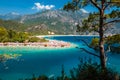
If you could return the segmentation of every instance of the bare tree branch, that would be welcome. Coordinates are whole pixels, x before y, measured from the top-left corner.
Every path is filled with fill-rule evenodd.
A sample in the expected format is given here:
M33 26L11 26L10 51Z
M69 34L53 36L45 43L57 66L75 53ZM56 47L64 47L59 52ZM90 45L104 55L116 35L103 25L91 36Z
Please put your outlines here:
M93 48L89 46L89 45L86 41L81 39L81 41L85 43L88 47L93 49Z
M77 47L75 48L81 49L87 53L88 53L95 56L99 58L100 56L87 50L85 48L81 48ZM94 50L94 48L90 47L88 43L84 40L80 39L78 39L74 36L77 41L81 41L85 43L85 45Z
M97 3L96 3L92 0L89 1L100 11L101 9L98 5Z
M84 51L85 51L85 52L97 57L100 58L100 56L89 51L84 48L75 47Z
M74 36L73 36L77 41L81 41L88 47L94 50L96 50L94 48L89 45L86 41L82 39L78 39Z
M89 48L93 48L91 47L90 47L88 43L84 40L82 39L78 39L74 36L73 36L77 41L81 41L85 43L85 45L89 47Z
M120 22L120 20L112 20L114 21L110 21L104 24L104 26L110 23L119 22Z
M109 3L107 5L106 3L106 7L105 5L103 9L104 10L111 4Z

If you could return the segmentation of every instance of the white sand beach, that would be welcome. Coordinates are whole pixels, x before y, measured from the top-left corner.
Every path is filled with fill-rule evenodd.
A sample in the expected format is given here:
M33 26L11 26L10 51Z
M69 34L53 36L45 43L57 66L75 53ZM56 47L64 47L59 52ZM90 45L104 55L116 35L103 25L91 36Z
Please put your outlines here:
M30 42L24 43L20 43L16 42L18 43L12 42L0 43L0 47L8 46L13 47L17 47L15 46L19 47L17 46L21 47L23 46L30 47L54 47L52 48L57 47L70 47L71 45L72 44L67 42L55 40L50 40L47 42Z

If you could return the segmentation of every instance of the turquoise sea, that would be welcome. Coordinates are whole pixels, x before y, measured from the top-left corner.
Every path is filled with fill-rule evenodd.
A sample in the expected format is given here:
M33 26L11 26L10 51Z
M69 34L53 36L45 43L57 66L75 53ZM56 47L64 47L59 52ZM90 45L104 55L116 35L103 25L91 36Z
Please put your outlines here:
M31 78L34 73L36 77L37 76L42 75L44 74L48 76L52 75L56 76L61 74L61 66L64 65L65 72L68 76L69 74L69 70L73 68L73 67L77 67L77 66L79 63L79 58L84 58L89 59L87 58L92 58L93 61L98 62L99 62L99 59L96 57L87 53L80 49L79 49L75 47L84 48L88 50L96 53L97 55L98 53L89 48L81 41L79 40L83 39L88 43L90 42L93 37L94 36L58 36L54 37L50 36L52 37L44 37L47 39L60 40L72 43L74 45L68 48L50 48L44 47L46 48L32 47L0 47L0 54L5 54L3 53L12 54L19 54L23 55L19 57L14 59L10 59L5 62L0 62L0 80L20 80L27 78ZM107 66L111 67L115 70L119 72L120 72L120 54L114 54L109 52L106 54L108 58L107 59Z

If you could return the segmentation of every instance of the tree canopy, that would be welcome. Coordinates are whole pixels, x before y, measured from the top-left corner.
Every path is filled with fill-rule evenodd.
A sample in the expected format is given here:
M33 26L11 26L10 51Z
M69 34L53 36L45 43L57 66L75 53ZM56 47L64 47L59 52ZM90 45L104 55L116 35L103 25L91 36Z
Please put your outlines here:
M7 31L4 27L0 27L0 36L2 37L7 35Z
M2 27L0 27L0 42L44 42L49 41L43 38L44 39L41 39L36 37L27 32L18 32L14 30L7 30L6 28Z

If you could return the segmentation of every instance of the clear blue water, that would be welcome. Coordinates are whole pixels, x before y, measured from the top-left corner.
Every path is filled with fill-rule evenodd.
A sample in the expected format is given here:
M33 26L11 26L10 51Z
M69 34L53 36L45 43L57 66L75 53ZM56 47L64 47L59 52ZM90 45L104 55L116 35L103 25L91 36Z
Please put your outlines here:
M39 48L31 47L33 48L25 47L1 47L0 50L0 54L8 53L9 54L13 53L12 54L16 53L18 54L22 54L22 56L16 59L11 59L4 63L0 63L0 79L5 80L16 80L20 79L31 78L34 73L37 76L44 74L50 76L48 75L52 75L56 76L61 74L61 66L64 65L65 72L68 76L69 74L69 70L73 68L73 67L77 67L77 66L79 63L79 58L92 58L93 61L95 61L99 62L99 59L77 48L75 46L85 48L88 50L93 52L93 50L88 48L82 41L79 41L79 39L83 39L87 41L89 43L93 37L91 36L57 36L55 37L45 37L48 39L62 40L63 41L70 42L77 45L73 46L69 48ZM107 55L108 57L107 64L110 68L111 67L120 72L120 56L119 54L115 54L109 53Z

